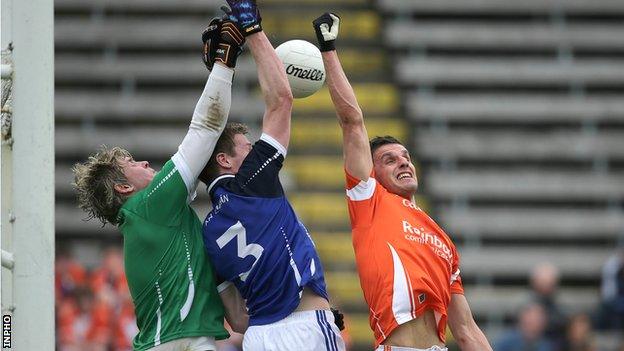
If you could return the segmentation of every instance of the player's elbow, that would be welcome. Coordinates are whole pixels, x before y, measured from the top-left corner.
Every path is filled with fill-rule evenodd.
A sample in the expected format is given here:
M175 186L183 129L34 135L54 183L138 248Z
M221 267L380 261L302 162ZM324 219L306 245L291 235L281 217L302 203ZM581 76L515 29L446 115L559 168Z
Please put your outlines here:
M287 85L285 89L280 89L277 95L277 102L278 106L285 108L292 108L294 97L291 90L289 86Z
M355 127L359 127L363 125L363 116L361 108L357 105L345 104L341 106L336 106L337 115L338 115L340 123L343 128Z
M343 130L352 129L362 129L364 125L364 122L361 110L357 107L353 109L347 109L339 111L338 112L339 121L340 125Z
M292 93L289 89L281 89L272 96L272 97L267 103L267 109L270 111L292 111L293 99L294 99Z
M468 319L470 320L465 320L460 323L451 324L451 331L456 342L461 350L481 350L486 351L491 350L491 347L476 324L473 318Z
M244 334L248 327L249 319L248 315L246 314L241 314L236 317L237 318L232 318L232 319L228 321L232 330L233 331L237 333Z
M293 104L294 97L290 88L286 88L288 89L284 89L278 94L277 98L277 102L280 107L285 108L291 109Z
M473 338L472 338L470 334L465 331L456 330L452 332L452 333L455 340L458 345L463 346L471 344Z
M458 336L453 335L457 344L461 350L473 351L493 351L487 340L481 340L478 335L469 333L467 334L462 334Z
M470 331L470 329L467 324L462 324L460 325L456 325L452 328L451 329L452 334L458 345L463 346L471 344L473 341L473 336Z
M211 103L208 108L203 110L199 108L195 109L189 128L193 130L206 130L216 132L218 136L224 129L229 111L229 107L224 106L219 103Z

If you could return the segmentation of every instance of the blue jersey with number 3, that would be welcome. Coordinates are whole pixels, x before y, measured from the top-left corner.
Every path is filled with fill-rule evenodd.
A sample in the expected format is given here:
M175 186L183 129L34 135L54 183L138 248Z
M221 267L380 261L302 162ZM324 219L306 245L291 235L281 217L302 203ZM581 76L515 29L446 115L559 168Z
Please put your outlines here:
M269 324L284 318L294 311L298 305L303 288L310 289L319 295L328 299L321 263L311 238L286 198L278 176L286 152L283 146L264 133L245 159L236 175L221 175L208 188L213 208L204 221L203 230L204 243L219 278L234 283L246 301L251 325Z

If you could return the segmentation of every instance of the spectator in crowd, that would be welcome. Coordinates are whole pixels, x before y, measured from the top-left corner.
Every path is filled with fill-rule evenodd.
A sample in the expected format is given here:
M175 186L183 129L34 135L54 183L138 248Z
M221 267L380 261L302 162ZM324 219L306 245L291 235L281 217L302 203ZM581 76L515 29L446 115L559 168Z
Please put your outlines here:
M555 351L554 347L551 341L544 336L547 320L544 308L538 303L532 302L523 307L519 315L517 328L508 332L494 345L494 349L498 351Z
M66 248L59 248L55 269L56 311L57 349L62 351L87 350L97 351L102 350L128 351L132 349L132 339L137 332L136 321L132 302L124 273L120 248L106 249L101 266L92 271L88 271L84 266L74 259Z
M579 313L569 317L566 329L565 338L558 348L559 351L598 351L595 342L593 338L591 321L589 316L584 313Z
M530 284L532 292L532 301L542 306L546 315L545 336L554 341L560 342L563 339L566 319L565 313L558 303L557 298L559 283L559 270L553 265L547 262L543 262L535 266L531 273L530 280Z
M90 290L82 286L69 294L58 319L58 328L60 332L59 339L59 350L64 351L76 351L83 350L102 351L106 350L111 337L110 330L110 326L112 321L109 308L105 301L96 298Z
M607 259L602 269L601 286L601 299L602 301L598 319L598 327L601 329L624 330L624 245L620 245L619 249Z
M57 349L63 351L67 351L71 350L71 345L75 344L73 335L74 327L74 320L78 313L76 302L73 295L74 291L65 293L62 297L58 294L56 295L57 299L55 311L56 316L56 334Z
M123 254L121 248L117 247L106 248L104 252L102 264L92 272L90 282L91 287L94 292L99 292L103 290L110 289L114 291L115 295L122 294L128 290L127 282L123 265Z
M82 319L79 305L79 301L85 293L88 282L88 272L78 261L74 259L69 251L63 247L56 248L55 269L55 309L56 315L57 349L64 351L79 350L81 346L76 330L78 320Z
M67 249L63 248L57 248L57 252L55 262L55 295L58 309L58 304L64 297L73 293L78 288L84 286L87 282L87 271L80 263L73 258Z

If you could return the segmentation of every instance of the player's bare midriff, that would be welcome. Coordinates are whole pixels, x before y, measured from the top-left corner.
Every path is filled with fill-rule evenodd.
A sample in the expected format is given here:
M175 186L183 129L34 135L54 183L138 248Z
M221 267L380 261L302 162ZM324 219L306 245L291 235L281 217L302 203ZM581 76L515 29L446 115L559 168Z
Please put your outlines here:
M436 322L434 312L429 309L424 312L421 316L403 324L394 329L390 335L380 344L384 345L406 347L425 349L435 345L444 347L444 343L439 339L438 335Z
M323 310L329 310L330 308L329 302L324 298L320 296L315 293L310 289L304 289L300 302L298 306L295 311Z

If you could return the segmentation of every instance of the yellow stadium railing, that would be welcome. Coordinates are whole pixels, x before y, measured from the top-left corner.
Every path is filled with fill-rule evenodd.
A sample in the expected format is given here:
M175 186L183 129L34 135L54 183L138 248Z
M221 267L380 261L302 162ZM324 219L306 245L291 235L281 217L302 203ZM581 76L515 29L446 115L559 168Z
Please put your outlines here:
M342 147L342 133L340 128L336 119L305 118L301 117L293 121L291 128L291 145L297 148L309 148L323 146L329 146L336 147L339 153ZM366 127L369 137L388 135L393 136L406 144L409 131L408 125L405 120L393 119L367 118L365 114L365 121Z
M320 13L312 12L297 12L295 16L294 13L285 11L281 15L276 10L263 14L262 24L267 33L275 34L279 38L316 40L312 22ZM340 26L340 35L342 39L368 40L378 38L380 30L380 22L379 18L375 12L365 10L363 11L345 11Z
M399 110L400 104L400 96L398 91L392 84L378 83L360 83L353 86L359 104L365 116L372 114L386 114L390 115L395 113ZM328 112L334 113L335 109L329 94L329 88L325 87L310 97L303 99L297 99L294 101L293 114L301 113Z

